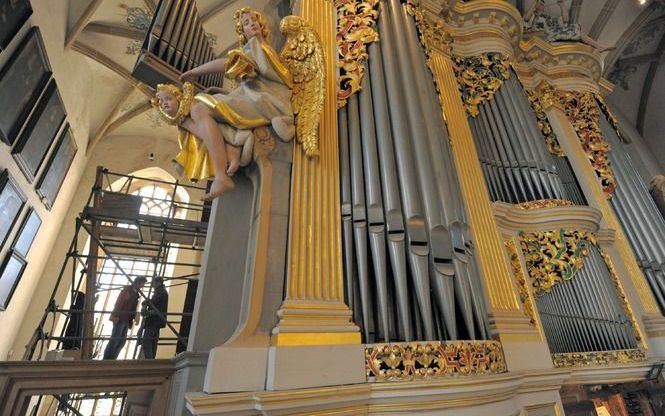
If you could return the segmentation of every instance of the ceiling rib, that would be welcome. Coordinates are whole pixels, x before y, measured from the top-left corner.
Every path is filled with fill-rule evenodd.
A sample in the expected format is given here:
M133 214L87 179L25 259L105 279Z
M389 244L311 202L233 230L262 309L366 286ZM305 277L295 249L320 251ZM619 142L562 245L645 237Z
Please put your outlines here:
M106 134L109 128L113 121L119 113L121 111L122 105L133 93L136 89L136 87L132 87L118 100L111 111L96 132L89 142L86 151L86 155L90 155L95 147L98 143Z
M72 49L96 61L119 75L133 86L137 87L142 92L148 96L152 96L152 89L134 78L129 71L113 60L99 51L79 41L75 41L72 45Z
M597 41L599 37L617 6L620 0L607 0L601 11L597 17L588 33L588 36Z
M220 3L215 6L214 6L209 10L202 14L201 19L201 23L204 24L222 10L235 1L236 0L222 0Z
M85 26L84 31L109 35L134 40L143 40L145 37L145 32L137 29L129 28L129 27L111 23L91 22Z
M603 76L606 77L611 73L616 63L627 44L636 36L643 26L652 15L653 13L658 11L658 5L654 2L652 2L639 14L633 22L624 32L615 44L616 48L607 55L605 59L605 64Z
M66 37L65 44L65 49L69 49L73 45L77 38L103 1L104 0L92 0L91 2L82 14L69 32Z
M659 60L661 58L655 53L649 54L619 59L615 64L616 67L625 67L631 65L637 65L654 62Z
M582 0L573 0L570 7L570 13L569 11L570 18L570 22L572 23L576 23L578 22L581 10Z
M651 62L643 85L639 106L636 125L638 132L642 135L644 135L644 126L649 98L657 71L665 53L665 35L663 35L656 50L656 54L659 58L658 60Z

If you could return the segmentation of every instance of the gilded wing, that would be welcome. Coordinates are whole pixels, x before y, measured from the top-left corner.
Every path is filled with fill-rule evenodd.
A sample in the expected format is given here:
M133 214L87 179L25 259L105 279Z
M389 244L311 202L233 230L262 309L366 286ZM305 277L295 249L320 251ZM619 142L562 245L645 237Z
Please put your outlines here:
M308 23L300 17L291 15L281 20L280 29L287 39L280 56L290 71L293 79L292 102L293 111L296 116L296 132L297 142L302 143L306 156L315 156L319 154L318 129L325 96L325 69L323 50L318 35Z

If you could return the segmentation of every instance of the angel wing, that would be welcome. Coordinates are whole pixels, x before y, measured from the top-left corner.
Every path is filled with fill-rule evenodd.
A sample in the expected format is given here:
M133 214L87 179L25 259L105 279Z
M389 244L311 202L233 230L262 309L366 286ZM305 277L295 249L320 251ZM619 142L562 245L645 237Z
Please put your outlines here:
M325 95L325 69L323 49L317 33L303 18L291 15L283 18L280 24L280 30L286 38L286 43L280 54L283 61L290 70L294 84L291 101L296 120L296 132L297 142L302 143L306 156L315 156L319 154L318 126L320 121Z

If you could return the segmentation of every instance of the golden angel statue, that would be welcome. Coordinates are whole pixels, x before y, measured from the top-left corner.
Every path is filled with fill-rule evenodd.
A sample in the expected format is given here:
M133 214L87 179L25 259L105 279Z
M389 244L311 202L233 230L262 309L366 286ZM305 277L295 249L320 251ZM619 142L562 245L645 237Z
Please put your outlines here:
M241 48L230 51L226 57L211 61L182 74L181 79L185 81L182 89L172 84L159 84L152 102L166 121L179 127L179 142L181 150L174 160L184 168L189 179L196 180L214 176L214 181L204 200L211 200L235 188L231 176L240 168L250 163L253 149L253 128L269 125L281 140L290 141L295 136L308 156L318 155L318 126L325 96L324 59L321 44L315 31L300 17L288 16L281 20L280 29L286 38L286 43L279 57L270 44L270 35L265 17L258 12L247 7L239 10L234 15ZM195 95L191 81L199 76L216 72L224 72L226 76L238 82L239 86L229 93L216 94L200 93Z

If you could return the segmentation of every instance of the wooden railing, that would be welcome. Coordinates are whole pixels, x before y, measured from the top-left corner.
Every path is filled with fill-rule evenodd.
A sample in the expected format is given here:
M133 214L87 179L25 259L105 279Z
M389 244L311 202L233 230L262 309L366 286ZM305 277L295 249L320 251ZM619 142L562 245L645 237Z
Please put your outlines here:
M11 361L0 362L0 416L23 416L28 409L32 398L36 396L61 396L80 393L125 393L128 399L134 397L138 400L127 400L123 414L134 414L129 407L134 406L142 410L138 413L153 416L162 416L168 414L168 403L172 377L175 371L174 363L170 360L152 360L64 361Z

